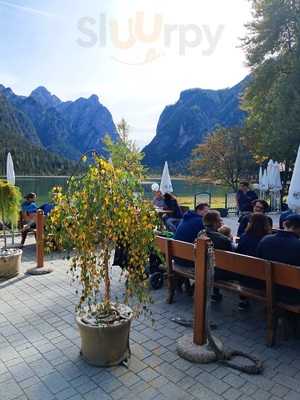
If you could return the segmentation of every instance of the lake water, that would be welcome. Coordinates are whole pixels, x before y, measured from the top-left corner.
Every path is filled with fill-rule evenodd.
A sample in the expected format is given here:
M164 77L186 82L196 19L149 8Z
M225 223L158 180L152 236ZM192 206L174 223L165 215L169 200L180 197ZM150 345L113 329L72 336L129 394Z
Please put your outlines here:
M23 195L30 192L35 192L38 196L38 204L40 205L48 201L50 192L54 186L65 186L67 182L67 177L16 177L16 185L20 187ZM207 192L212 194L212 197L225 197L226 189L221 186L207 183L193 184L186 180L182 179L174 179L172 182L175 195L181 198L186 197L193 197L195 193L202 193ZM148 198L152 198L153 194L151 190L151 184L154 182L160 183L160 179L147 179L144 184L145 196Z

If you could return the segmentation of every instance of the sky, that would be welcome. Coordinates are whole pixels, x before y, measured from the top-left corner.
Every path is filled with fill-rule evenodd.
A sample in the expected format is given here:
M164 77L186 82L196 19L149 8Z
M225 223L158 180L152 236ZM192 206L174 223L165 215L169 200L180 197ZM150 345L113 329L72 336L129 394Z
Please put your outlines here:
M177 102L181 91L192 88L218 89L233 86L243 79L249 72L240 40L246 33L244 25L251 20L250 2L246 0L61 0L0 0L0 83L13 89L16 94L29 95L32 90L41 85L65 101L97 94L100 100L111 112L115 123L124 117L131 127L130 134L140 148L151 141L155 134L158 119L165 106Z

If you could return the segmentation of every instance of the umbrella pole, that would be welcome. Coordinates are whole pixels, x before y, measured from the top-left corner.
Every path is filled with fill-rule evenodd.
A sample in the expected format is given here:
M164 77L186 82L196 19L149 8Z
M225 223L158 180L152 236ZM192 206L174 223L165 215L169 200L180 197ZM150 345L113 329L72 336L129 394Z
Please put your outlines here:
M16 244L15 243L14 238L14 226L12 223L12 245Z

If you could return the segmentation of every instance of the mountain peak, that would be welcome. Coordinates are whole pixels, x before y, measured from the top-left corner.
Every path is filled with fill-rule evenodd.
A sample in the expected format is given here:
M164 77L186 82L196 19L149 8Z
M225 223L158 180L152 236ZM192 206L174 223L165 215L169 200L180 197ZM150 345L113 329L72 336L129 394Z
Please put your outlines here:
M99 97L96 95L94 94L90 96L88 100L94 102L99 102Z
M56 107L62 101L56 96L51 94L45 87L41 86L40 86L33 90L30 96L31 97L43 106L48 108L52 107Z

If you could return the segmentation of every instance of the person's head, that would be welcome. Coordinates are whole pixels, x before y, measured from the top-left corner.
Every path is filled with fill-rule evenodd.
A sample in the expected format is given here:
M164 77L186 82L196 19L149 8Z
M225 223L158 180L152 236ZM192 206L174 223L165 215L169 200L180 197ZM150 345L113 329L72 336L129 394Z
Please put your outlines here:
M249 190L249 183L245 181L241 181L243 182L240 182L239 189L244 192L250 191Z
M206 215L209 210L209 205L206 203L200 203L196 206L195 211L195 212L203 217L205 215Z
M169 193L165 193L164 196L163 196L166 201L176 200L175 196Z
M162 192L159 190L155 191L154 194L155 198L163 198Z
M246 229L246 233L249 233L261 238L268 234L272 233L272 227L270 224L269 218L265 215L261 213L254 213L251 217L248 225Z
M228 226L225 225L221 226L218 230L218 232L223 234L225 236L231 239L232 239L232 237L231 228Z
M223 223L221 216L219 212L215 210L210 210L204 215L203 220L205 227L212 229L215 231L222 227Z
M37 196L36 193L30 192L32 193L28 193L24 198L27 202L31 203L36 201Z
M268 203L264 200L256 200L252 203L253 207L253 212L255 213L259 213L263 214L267 212L269 208L269 207Z
M300 237L300 215L296 214L292 214L286 218L283 224L286 231L292 232L296 234Z

